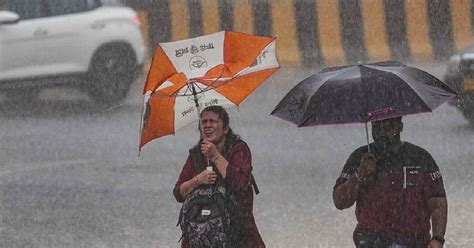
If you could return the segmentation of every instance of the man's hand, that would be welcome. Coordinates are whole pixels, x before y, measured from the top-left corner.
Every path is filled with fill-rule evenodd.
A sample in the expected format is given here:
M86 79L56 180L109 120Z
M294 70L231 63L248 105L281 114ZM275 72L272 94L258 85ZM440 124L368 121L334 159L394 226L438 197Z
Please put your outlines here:
M440 241L436 240L431 240L428 246L428 248L442 248L443 246L443 245Z
M364 180L371 176L371 175L375 173L376 169L376 164L377 160L374 155L370 153L365 153L367 154L364 154L360 161L359 166L356 172L357 172L358 176L359 176Z

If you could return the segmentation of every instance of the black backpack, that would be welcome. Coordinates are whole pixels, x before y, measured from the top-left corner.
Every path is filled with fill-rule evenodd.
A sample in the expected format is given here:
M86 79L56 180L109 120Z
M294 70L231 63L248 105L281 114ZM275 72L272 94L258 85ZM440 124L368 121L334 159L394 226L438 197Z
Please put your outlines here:
M229 189L225 184L221 176L217 171L218 177L215 184L202 186L197 188L187 195L180 212L178 224L182 231L182 237L186 238L192 248L227 247L238 247L239 242L242 240L246 230L245 219L239 205L237 203L234 192ZM203 167L202 162L202 154L198 148L192 148L190 152L196 171L201 171ZM251 181L255 186L254 180Z

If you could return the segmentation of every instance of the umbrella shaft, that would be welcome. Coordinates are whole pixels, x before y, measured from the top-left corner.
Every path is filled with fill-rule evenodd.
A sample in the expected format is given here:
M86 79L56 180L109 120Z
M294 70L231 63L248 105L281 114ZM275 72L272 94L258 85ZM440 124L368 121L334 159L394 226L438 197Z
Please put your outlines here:
M366 121L365 124L366 136L367 142L367 146L369 154L371 152L370 149L369 143L369 139L368 126Z
M195 86L193 82L189 83L191 84L191 87L194 100L196 108L198 108L199 111L199 106L200 108L197 95L197 90L196 92Z
M195 88L194 82L190 82L189 84L191 85L192 95L193 93L193 99L195 103L196 108L198 117L199 120L200 118L200 107L197 95L197 92Z

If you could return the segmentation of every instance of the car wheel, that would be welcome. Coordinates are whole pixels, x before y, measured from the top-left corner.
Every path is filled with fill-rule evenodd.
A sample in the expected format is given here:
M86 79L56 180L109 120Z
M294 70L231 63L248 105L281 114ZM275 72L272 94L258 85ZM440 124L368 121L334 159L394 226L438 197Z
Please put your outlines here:
M97 102L103 104L116 104L123 100L126 97L134 78L135 60L133 53L127 49L119 48L109 48L107 49L102 49L93 60L90 72L90 86L88 87L90 96Z

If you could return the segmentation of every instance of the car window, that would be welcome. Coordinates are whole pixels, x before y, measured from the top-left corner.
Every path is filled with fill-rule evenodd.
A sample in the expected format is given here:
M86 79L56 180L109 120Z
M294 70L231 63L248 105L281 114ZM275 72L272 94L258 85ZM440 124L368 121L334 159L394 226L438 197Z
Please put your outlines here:
M48 15L52 16L59 15L63 15L82 12L88 10L88 5L86 0L47 0L48 4Z
M1 8L17 13L20 17L22 19L29 19L43 17L44 15L44 7L42 0L7 0L3 2L4 6Z

